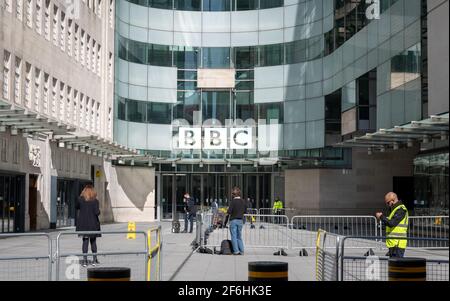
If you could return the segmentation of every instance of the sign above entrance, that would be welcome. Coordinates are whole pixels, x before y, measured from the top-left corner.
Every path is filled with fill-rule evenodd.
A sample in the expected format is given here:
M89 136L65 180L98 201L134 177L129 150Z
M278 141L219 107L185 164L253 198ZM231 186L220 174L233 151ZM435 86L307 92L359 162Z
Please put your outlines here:
M190 128L184 127L179 129L179 149L195 149L218 150L224 150L229 149L233 150L242 149L253 149L253 129L250 127L222 128Z
M198 88L209 89L235 89L235 76L236 72L235 69L198 69Z

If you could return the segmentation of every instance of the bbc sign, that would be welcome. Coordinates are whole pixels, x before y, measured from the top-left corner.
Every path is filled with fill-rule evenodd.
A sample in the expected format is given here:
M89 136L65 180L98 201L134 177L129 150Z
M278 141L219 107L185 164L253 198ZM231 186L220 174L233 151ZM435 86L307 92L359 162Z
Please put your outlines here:
M253 139L253 128L251 127L216 128L182 127L179 130L179 149L192 150L199 150L203 149L208 150L227 150L252 149L254 148Z

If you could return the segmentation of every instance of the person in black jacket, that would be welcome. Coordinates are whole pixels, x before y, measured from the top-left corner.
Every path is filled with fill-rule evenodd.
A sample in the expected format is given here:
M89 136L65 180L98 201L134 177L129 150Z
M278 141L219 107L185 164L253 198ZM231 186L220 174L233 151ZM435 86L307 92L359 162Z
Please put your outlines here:
M196 215L196 208L195 199L191 198L189 193L185 193L184 196L184 209L186 213L185 214L185 228L183 232L187 234L188 228L188 221L189 223L189 233L193 233L193 224L194 218Z
M86 185L81 194L76 204L76 208L78 213L77 225L76 226L76 231L83 232L89 232L100 231L100 222L98 216L100 215L99 202L97 198L97 195L92 185ZM99 234L83 234L79 235L82 239L82 250L83 254L87 254L89 245L90 241L92 253L95 254L97 253L97 249L96 238L102 236ZM87 256L83 256L82 266L86 267L88 265ZM94 254L92 264L94 266L99 264L96 254L95 256Z

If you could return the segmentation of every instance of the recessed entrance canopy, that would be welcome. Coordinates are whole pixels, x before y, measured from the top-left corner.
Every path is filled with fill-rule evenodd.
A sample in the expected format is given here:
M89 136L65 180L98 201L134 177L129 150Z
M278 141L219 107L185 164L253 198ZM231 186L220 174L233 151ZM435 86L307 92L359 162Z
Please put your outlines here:
M385 151L389 149L397 150L403 147L412 147L417 144L424 143L429 143L435 140L447 141L449 133L449 115L447 112L446 114L433 116L427 119L420 121L414 121L405 125L395 127L391 129L382 129L377 132L367 134L364 136L358 137L336 144L335 147L352 147L367 148L371 151Z
M64 147L82 152L107 158L111 158L111 156L124 155L135 155L139 153L136 150L128 148L112 141L100 137L95 135L91 135L84 133L76 132L76 127L64 123L21 107L15 104L11 104L4 101L0 100L0 132L5 132L8 127L11 131L11 135L18 135L20 131L24 138L32 137L37 140L40 139L45 140L48 136L53 141L57 142L59 147Z
M36 134L41 135L47 135L51 133L56 134L66 134L76 129L68 125L66 125L55 120L29 111L28 110L0 102L0 131L5 131L6 127L10 127L13 134L17 134L19 129L24 135L32 135Z

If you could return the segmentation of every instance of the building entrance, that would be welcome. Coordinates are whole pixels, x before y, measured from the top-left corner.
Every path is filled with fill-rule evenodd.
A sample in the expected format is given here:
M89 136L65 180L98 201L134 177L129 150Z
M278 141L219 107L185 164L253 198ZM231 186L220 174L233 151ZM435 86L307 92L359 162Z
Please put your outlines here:
M25 176L21 175L8 175L0 174L0 233L23 232L24 230L24 194Z
M160 194L159 199L160 209L162 213L161 219L166 220L170 220L174 218L183 219L183 196L185 192L189 192L192 198L194 198L198 208L208 208L215 199L220 207L227 207L231 199L231 189L236 186L241 188L243 198L250 199L253 208L265 208L271 206L271 182L272 174L219 174L162 174L160 177Z

